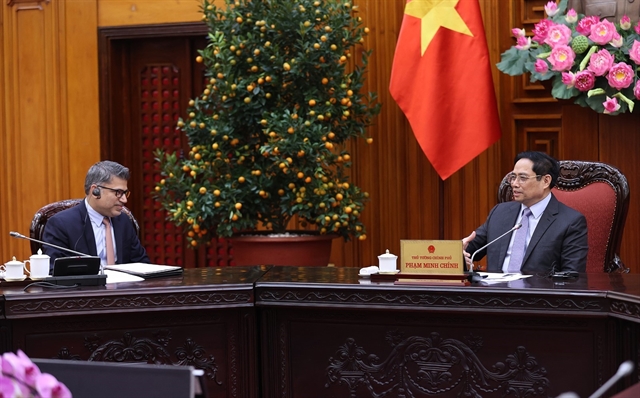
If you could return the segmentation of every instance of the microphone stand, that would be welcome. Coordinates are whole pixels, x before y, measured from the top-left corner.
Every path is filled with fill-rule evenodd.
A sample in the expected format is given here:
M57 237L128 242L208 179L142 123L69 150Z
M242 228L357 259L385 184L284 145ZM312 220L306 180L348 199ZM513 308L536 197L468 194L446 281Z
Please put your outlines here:
M518 223L513 227L504 233L483 246L475 251L474 252L471 257L471 261L469 274L469 278L471 282L481 281L482 277L478 273L473 270L473 261L477 253L478 253L502 238L505 236L522 227L522 223Z
M595 392L588 398L599 398L609 389L622 378L628 376L634 369L634 362L630 360L627 360L620 365L616 373Z
M78 275L56 276L50 276L44 281L55 285L76 286L104 286L106 283L106 276L103 267L100 265L100 273L97 275ZM97 258L99 257L93 256L43 241L28 237L16 232L11 231L10 234L11 237L34 241L44 245L50 246L66 252L72 253L84 258Z
M64 251L78 255L82 257L91 257L93 256L76 251L56 245L28 237L16 232L11 231L10 234L11 237L19 238L31 241L34 241L41 244L56 248L60 250Z

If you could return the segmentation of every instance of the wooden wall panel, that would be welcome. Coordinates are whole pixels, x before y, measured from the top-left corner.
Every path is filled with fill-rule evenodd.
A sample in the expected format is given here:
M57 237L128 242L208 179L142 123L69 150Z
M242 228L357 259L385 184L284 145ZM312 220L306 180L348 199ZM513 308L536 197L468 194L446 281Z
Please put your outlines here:
M404 116L391 97L388 89L394 52L404 10L404 1L392 1L358 0L353 3L359 6L361 16L371 31L364 45L373 49L365 86L363 90L377 92L382 109L367 132L374 142L370 145L359 139L352 148L354 163L352 175L353 182L369 193L371 199L363 213L363 220L367 229L367 239L363 241L352 241L345 243L340 239L334 240L331 261L339 266L364 266L377 264L377 256L388 249L393 253L400 253L400 240L424 235L425 230L438 234L438 212L430 211L438 207L437 196L438 185L433 178L434 174L417 143Z
M355 153L357 157L353 178L355 182L371 194L371 200L363 216L367 229L368 240L361 242L343 243L335 240L332 260L337 266L363 266L377 264L377 256L387 249L396 254L400 254L400 239L460 239L473 231L495 203L497 187L503 173L496 168L500 157L499 144L495 145L445 182L441 181L422 152L405 117L390 95L388 89L394 51L404 12L406 0L397 0L381 2L374 0L356 0L366 25L372 29L366 45L374 50L367 79L366 90L377 92L384 108L368 132L374 138L373 153L367 153L366 144L359 143ZM497 0L481 1L485 25L492 28L487 30L487 39L495 41L498 13ZM490 56L497 61L498 53L495 49Z
M371 200L363 214L363 219L367 228L367 240L345 243L335 240L331 261L340 266L364 266L377 264L377 256L387 249L396 254L400 254L400 239L461 239L477 227L479 220L483 220L495 203L497 189L502 173L494 167L500 156L499 145L495 145L445 182L441 181L422 152L405 117L389 93L388 87L395 48L404 12L405 0L382 1L372 0L356 0L365 23L371 30L365 46L374 50L371 60L365 90L376 91L383 106L382 111L368 133L375 139L372 146L359 142L354 149L355 166L352 174L354 182L371 194ZM494 39L497 34L496 23L498 16L497 0L481 1L486 26L494 27L487 36ZM491 58L497 61L498 52L494 51Z
M600 158L599 153L599 142L598 135L599 117L597 113L577 105L573 104L568 101L563 101L562 112L562 126L561 130L566 134L561 135L560 147L562 159L573 160L597 160Z
M600 160L619 168L628 180L630 188L630 203L625 230L624 230L620 256L623 262L635 273L640 273L640 244L640 209L638 205L640 196L640 163L637 158L640 147L640 114L625 114L612 117L605 115L599 115L599 140Z
M386 249L399 254L400 239L458 239L467 235L483 221L496 200L497 186L502 176L511 169L514 154L529 147L550 148L560 159L601 160L617 166L629 177L632 199L621 256L636 273L640 271L634 260L640 248L635 242L640 236L640 214L634 206L638 167L634 159L638 136L636 116L603 116L563 101L555 101L543 85L529 83L527 77L513 78L493 70L501 117L502 139L445 182L441 181L421 151L405 118L389 94L388 87L393 56L406 0L354 0L371 31L366 46L373 48L366 89L378 92L383 109L368 133L375 140L371 146L359 141L352 149L355 162L352 174L353 181L371 194L371 200L363 215L368 231L366 241L347 242L335 241L331 260L338 266L364 266L378 263L376 257ZM97 27L159 24L200 20L200 2L196 0L128 3L117 0L70 0L42 1L11 0L1 3L2 27L0 89L1 166L6 170L0 177L0 253L4 262L13 254L21 258L28 256L28 244L8 238L8 230L26 231L34 211L43 204L65 198L81 196L83 179L88 166L100 158L102 140L99 133L98 66ZM509 30L517 26L530 30L543 15L543 7L547 0L480 0L492 64L498 62L501 53L514 43Z
M496 203L496 191L505 172L500 169L501 147L501 140L488 149L442 184L444 200L440 201L440 207L433 207L434 213L437 208L442 218L440 222L441 229L439 235L422 237L419 239L460 239L467 236L483 222L490 210ZM484 24L491 64L494 64L499 61L499 54L497 44L497 37L502 33L498 30L499 6L505 5L497 0L479 1ZM495 69L493 75L495 86L499 80ZM439 181L438 176L434 175L435 180Z
M198 0L144 1L131 2L119 0L99 0L98 23L100 27L105 27L164 23L195 22L202 20L201 7L203 2ZM214 3L219 6L224 5L224 0L215 0Z
M3 155L0 161L4 171L0 183L0 190L8 195L4 196L1 203L3 216L0 220L1 239L3 243L3 253L7 260L14 256L21 259L28 253L29 242L9 240L8 231L28 232L28 224L23 220L30 219L42 203L42 198L59 195L63 189L49 165L60 163L61 155L57 148L64 139L61 129L60 119L61 99L59 95L61 81L60 77L59 48L56 35L51 35L59 29L59 18L64 9L57 3L30 1L12 1L3 6L3 64L6 69L3 75L5 107L3 130Z
M5 41L8 36L6 30L6 24L3 22L0 26L0 55L2 55L2 61L0 61L0 156L5 160L7 156L8 141L6 131L8 131L9 124L6 121L7 106L6 95L5 73L8 73L9 67L4 63L5 47ZM9 201L13 200L12 195L7 193L5 189L6 185L6 172L0 175L0 228L4 225L5 214L3 210L7 209ZM0 233L0 262L4 263L5 259L4 253L9 253L8 242L2 238ZM0 21L4 21L6 8L3 4L0 8ZM6 164L0 161L0 165L4 167Z
M61 21L62 29L61 46L64 50L64 56L60 61L63 67L61 77L65 83L61 95L67 96L62 102L62 122L66 123L66 130L68 138L68 148L61 148L64 163L60 167L58 180L66 186L64 193L59 199L85 197L83 186L85 175L90 166L100 160L99 109L98 49L97 21L96 16L99 4L98 0L82 1L66 0L65 5L65 12Z
M576 160L595 160L611 164L619 168L628 178L631 192L631 203L620 254L623 260L632 272L640 272L640 264L635 260L640 253L640 248L636 243L640 235L640 212L637 207L635 197L640 181L638 177L638 162L634 159L639 146L640 123L637 115L628 115L610 116L597 114L591 110L573 104L571 100L556 100L551 97L549 86L530 82L528 76L510 77L504 74L499 77L501 99L500 103L502 124L510 128L503 131L502 146L503 166L506 170L514 155L520 151L528 149L547 150L559 159ZM503 33L499 38L501 52L506 50L515 43L510 34L511 27L524 27L529 33L537 21L544 16L544 0L512 0L507 7L502 7L498 24Z

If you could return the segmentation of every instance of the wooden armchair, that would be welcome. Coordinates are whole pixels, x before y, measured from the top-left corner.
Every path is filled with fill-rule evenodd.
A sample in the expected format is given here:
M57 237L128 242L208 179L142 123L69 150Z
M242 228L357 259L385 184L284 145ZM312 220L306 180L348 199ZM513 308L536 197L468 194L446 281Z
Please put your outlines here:
M58 201L44 206L36 212L31 223L29 231L29 236L34 239L42 240L42 238L46 222L54 215L59 212L75 206L82 202L84 198L80 199L74 199ZM139 227L138 223L128 208L123 207L122 211L129 217L132 222L137 233L139 234ZM37 253L42 246L41 244L30 240L30 242L32 253Z
M618 256L629 205L629 187L626 177L615 167L599 162L575 161L560 161L560 171L557 183L552 192L559 201L585 215L587 221L589 253L587 259L587 272L630 272ZM498 192L498 203L513 200L511 187L505 176L500 184Z

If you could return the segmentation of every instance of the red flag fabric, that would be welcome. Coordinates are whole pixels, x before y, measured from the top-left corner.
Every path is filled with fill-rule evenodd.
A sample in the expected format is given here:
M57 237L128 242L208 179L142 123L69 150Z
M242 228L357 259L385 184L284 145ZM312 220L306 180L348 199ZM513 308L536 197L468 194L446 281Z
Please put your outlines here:
M445 0L438 2L430 0L408 0L399 36L391 73L390 92L406 116L423 151L441 178L445 180L499 139L501 135L496 99L491 74L491 66L478 0Z

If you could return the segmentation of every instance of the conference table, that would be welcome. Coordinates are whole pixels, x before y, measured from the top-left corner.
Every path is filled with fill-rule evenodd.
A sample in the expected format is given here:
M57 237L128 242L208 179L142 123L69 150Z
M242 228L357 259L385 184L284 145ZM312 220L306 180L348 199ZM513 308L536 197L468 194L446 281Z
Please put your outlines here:
M554 396L571 391L586 398L615 373L620 363L629 359L637 364L640 350L640 274L582 274L578 277L559 280L541 276L500 284L449 285L397 284L392 281L359 277L358 268L257 266L187 269L179 276L61 290L19 286L1 282L0 347L3 351L22 349L30 357L99 361L192 365L205 371L207 397L443 397L469 395L485 397L520 396ZM637 369L609 391L610 396L638 382Z

